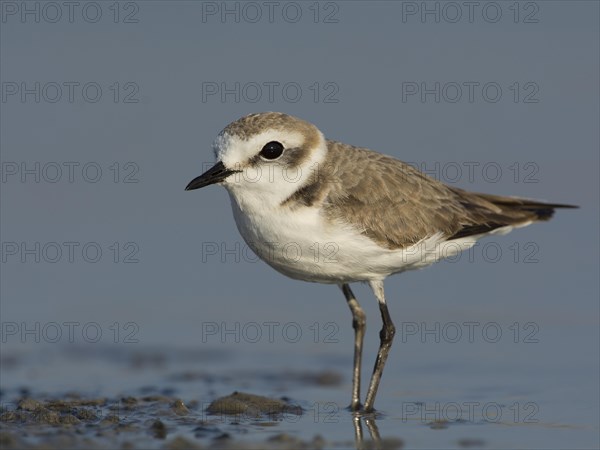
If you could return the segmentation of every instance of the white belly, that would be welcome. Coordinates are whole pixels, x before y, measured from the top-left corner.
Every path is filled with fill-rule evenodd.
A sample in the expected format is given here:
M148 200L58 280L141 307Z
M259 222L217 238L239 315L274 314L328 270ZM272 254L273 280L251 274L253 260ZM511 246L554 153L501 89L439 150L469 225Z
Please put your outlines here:
M267 206L242 209L232 195L232 207L238 230L250 248L264 261L278 271L292 278L307 281L325 283L335 283L377 280L381 280L391 274L427 266L444 257L450 256L473 245L475 239L460 241L453 241L452 247L445 250L439 236L434 236L415 246L402 250L391 250L383 248L351 227L336 223L327 222L320 214L318 208L305 207L292 210L279 207L275 210Z

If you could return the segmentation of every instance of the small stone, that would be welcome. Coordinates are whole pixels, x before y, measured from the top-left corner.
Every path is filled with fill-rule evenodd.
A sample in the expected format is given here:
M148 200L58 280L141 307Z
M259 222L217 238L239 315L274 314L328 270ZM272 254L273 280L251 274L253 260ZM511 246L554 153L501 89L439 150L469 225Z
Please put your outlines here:
M4 449L9 448L17 448L19 447L19 443L18 438L14 435L7 432L0 432L0 448Z
M9 411L0 415L0 422L11 423L26 423L30 417L27 413L20 411Z
M57 425L61 423L61 417L59 413L55 411L51 411L47 409L39 407L33 414L33 418L35 422L42 424Z
M214 401L208 406L207 410L210 414L221 415L240 415L251 418L256 418L265 415L280 415L286 413L298 415L302 415L302 408L291 405L281 400L236 391L228 396L222 397Z
M223 433L213 438L213 440L218 441L228 440L231 439L231 435L228 433Z
M293 444L298 447L299 447L302 441L298 438L291 435L287 433L280 433L269 438L268 441L271 442L283 444Z
M125 405L132 406L137 404L138 402L138 401L135 397L127 396L129 397L125 397L121 398L121 403L123 403Z
M172 440L165 445L165 449L170 450L199 450L203 447L181 436L177 436Z
M190 413L189 409L185 406L184 402L180 399L176 399L171 406L171 411L173 411L176 415L183 416L187 415Z
M167 434L167 429L164 423L160 420L155 420L150 427L153 434L155 438L160 439L165 439Z
M428 425L431 429L447 429L449 424L450 423L446 420L434 420L436 421L429 422Z
M61 424L70 425L74 425L82 422L77 418L77 417L71 414L67 414L60 417L60 422Z
M42 407L42 404L39 402L30 398L27 398L20 400L17 406L17 410L29 411L33 412Z
M465 439L460 439L457 443L459 447L466 448L481 448L485 446L485 441L481 439L473 438L463 438Z
M100 423L102 425L120 424L120 419L118 415L114 414L111 414L102 419Z
M94 410L90 409L83 408L76 410L75 416L79 419L85 421L94 421L99 419L100 417L98 413Z

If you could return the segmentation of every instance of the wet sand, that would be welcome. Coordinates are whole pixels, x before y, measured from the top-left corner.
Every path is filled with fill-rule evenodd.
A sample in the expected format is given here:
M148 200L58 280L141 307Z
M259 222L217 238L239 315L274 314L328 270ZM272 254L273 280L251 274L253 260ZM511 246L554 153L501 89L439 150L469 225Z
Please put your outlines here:
M349 360L316 356L281 359L268 355L172 349L56 348L3 352L0 395L0 448L5 449L230 449L398 449L406 447L447 448L497 448L496 442L508 443L505 448L517 447L524 442L535 442L541 436L557 436L563 443L581 436L591 436L595 430L590 425L545 422L539 410L531 423L523 413L518 422L512 420L513 388L506 394L490 385L485 389L474 389L471 381L465 380L463 391L446 391L431 378L443 368L410 374L400 383L395 383L392 370L378 400L379 410L374 415L355 415L347 409L351 385ZM501 420L466 415L436 414L434 406L485 402L486 398L506 399L500 406L505 414ZM397 392L397 386L417 386L414 391Z
M278 433L258 443L250 443L236 437L251 433L253 428L272 426L286 414L301 415L302 409L283 400L236 392L231 395L220 398L211 403L205 412L199 411L197 401L187 405L179 398L162 395L149 395L141 397L109 398L79 398L75 393L61 400L37 400L28 396L19 400L14 409L6 409L0 416L2 427L0 434L0 444L3 449L39 449L120 448L125 449L162 448L172 450L210 448L238 448L242 449L261 448L324 448L326 442L318 436L306 441L284 433Z

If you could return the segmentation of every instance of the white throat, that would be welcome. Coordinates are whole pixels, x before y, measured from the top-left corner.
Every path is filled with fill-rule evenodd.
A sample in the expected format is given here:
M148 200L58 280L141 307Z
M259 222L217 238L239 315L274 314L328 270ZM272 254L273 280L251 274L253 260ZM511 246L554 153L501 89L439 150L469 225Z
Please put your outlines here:
M301 163L294 167L288 167L276 161L255 167L246 167L241 169L242 171L231 176L225 181L224 186L228 191L232 199L240 210L247 214L251 214L256 210L266 210L280 208L283 202L308 183L321 168L327 152L327 145L324 137L320 133L317 145L310 149L307 158ZM258 140L265 143L265 137L261 136ZM293 146L295 142L285 142L289 146Z

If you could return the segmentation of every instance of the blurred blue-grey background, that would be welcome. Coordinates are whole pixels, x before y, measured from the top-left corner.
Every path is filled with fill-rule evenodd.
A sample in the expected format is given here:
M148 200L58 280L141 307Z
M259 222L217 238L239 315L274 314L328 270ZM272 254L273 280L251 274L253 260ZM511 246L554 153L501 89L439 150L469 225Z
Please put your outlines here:
M207 349L237 355L230 364L238 370L252 366L334 368L346 376L339 402L349 397L352 336L350 314L338 288L289 280L255 259L236 231L226 191L217 187L186 193L183 187L212 163L211 141L226 124L250 112L273 110L293 114L317 124L327 137L380 151L412 163L438 178L468 190L529 197L580 205L580 210L559 211L553 220L486 241L460 259L388 279L385 287L393 319L402 331L392 351L380 391L380 407L394 417L396 402L427 392L433 398L477 398L482 391L490 402L535 402L541 427L523 427L517 443L507 434L497 437L499 445L598 447L599 308L599 3L586 1L482 2L468 7L461 2L285 2L277 3L154 1L82 3L71 7L58 3L2 1L1 29L1 280L2 354L30 355L73 344L93 351L97 348L174 348ZM25 372L2 370L3 389L29 381L59 389L89 386L73 373L67 379L59 368L43 375L33 362ZM368 315L365 376L378 346L379 315L370 290L358 285L355 290ZM481 329L490 322L503 333L499 343L482 338ZM459 323L463 336L455 341L444 332L448 323ZM119 375L106 370L103 386L119 386ZM280 330L291 323L303 333L297 341ZM465 322L478 323L472 343L467 337ZM273 339L269 339L265 322L278 323ZM248 323L261 325L258 339ZM437 443L421 436L425 446ZM334 343L324 338L332 331Z

